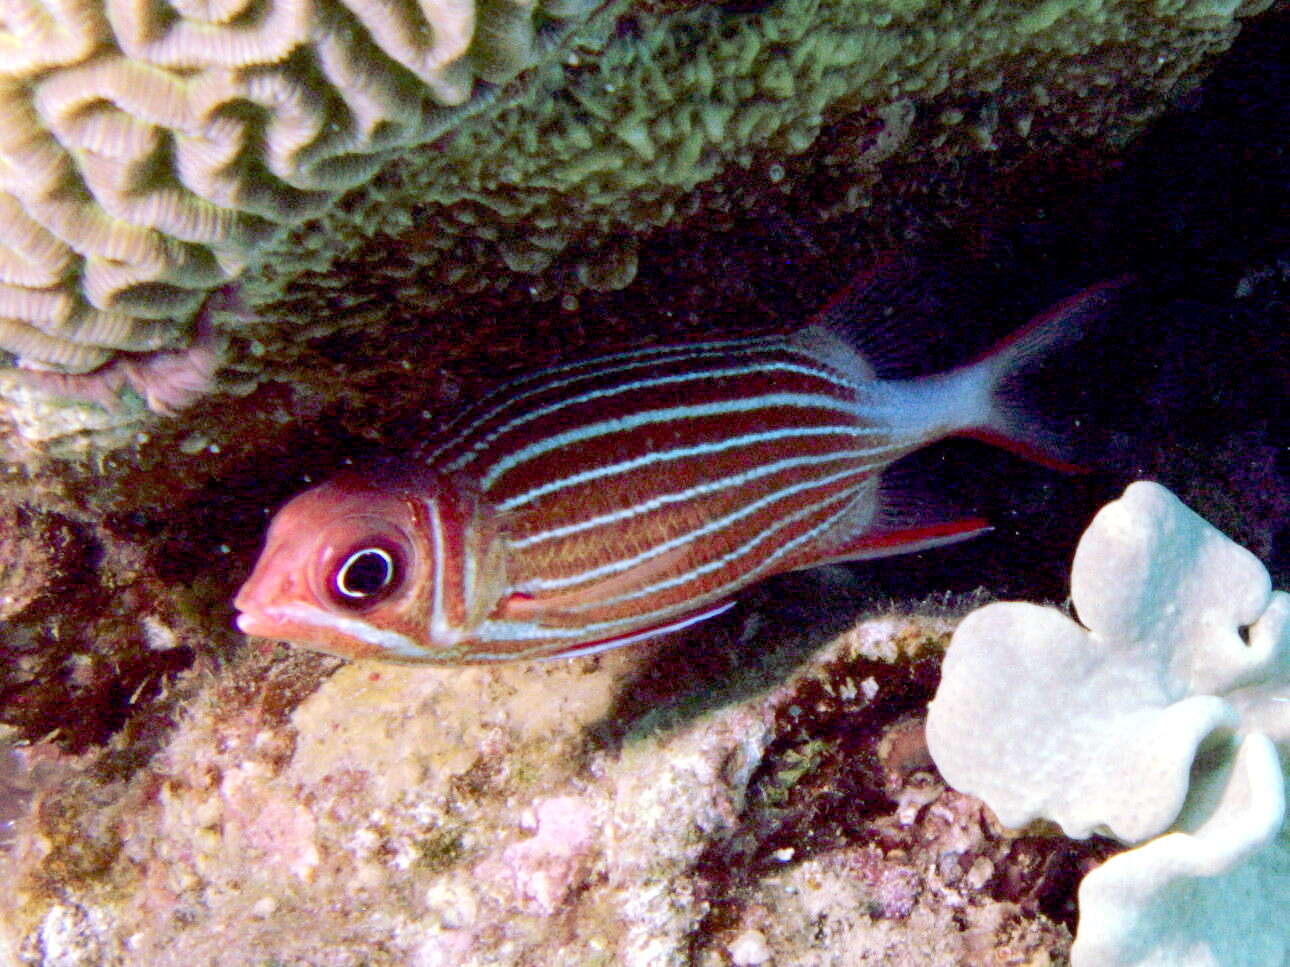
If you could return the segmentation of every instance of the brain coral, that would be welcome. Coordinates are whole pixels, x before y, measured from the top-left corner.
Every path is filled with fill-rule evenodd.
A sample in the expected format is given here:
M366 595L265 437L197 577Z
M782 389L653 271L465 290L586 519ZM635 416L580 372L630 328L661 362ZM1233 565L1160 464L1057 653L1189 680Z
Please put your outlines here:
M205 292L240 273L263 245L284 230L329 208L342 193L367 182L395 153L440 134L493 87L533 64L561 31L560 22L587 12L587 3L450 0L440 2L276 0L150 3L131 0L1 0L0 5L0 348L28 362L75 372L95 368L118 351L151 351L180 341Z
M547 277L534 291L622 286L633 277L638 235L683 217L746 203L753 179L727 176L753 166L789 191L794 179L780 159L807 153L838 118L870 117L884 133L873 143L815 159L835 181L832 213L866 204L874 164L911 139L943 155L1126 133L1154 113L1178 81L1233 40L1238 18L1259 5L1187 0L1145 6L1129 0L1002 5L914 0L777 0L754 12L642 2L623 20L625 0L403 2L399 0L169 0L0 0L0 349L17 365L79 374L128 355L186 345L202 298L233 278L268 326L250 328L223 314L214 324L254 339L251 371L305 333L372 323L355 294L384 279L387 294L434 308L519 275ZM0 394L24 438L46 441L91 428L120 443L134 436L100 414L55 408L0 365Z

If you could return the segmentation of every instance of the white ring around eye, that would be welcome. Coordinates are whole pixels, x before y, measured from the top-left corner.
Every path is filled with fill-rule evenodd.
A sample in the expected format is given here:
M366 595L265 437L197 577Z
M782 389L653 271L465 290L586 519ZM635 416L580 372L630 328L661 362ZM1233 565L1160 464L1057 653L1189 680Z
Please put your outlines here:
M344 597L355 600L362 600L373 596L390 585L395 576L396 566L393 556L381 547L364 547L350 554L337 572L335 578L335 589ZM368 555L376 555L385 563L385 576L379 586L369 591L357 591L347 587L346 579L351 568L361 559Z

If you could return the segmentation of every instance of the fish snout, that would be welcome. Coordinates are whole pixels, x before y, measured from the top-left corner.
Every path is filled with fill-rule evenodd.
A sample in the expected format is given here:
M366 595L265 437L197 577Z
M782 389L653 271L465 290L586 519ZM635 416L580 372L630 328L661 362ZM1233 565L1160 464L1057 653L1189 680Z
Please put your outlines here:
M259 584L253 575L241 588L234 599L233 606L239 613L234 620L238 628L244 634L256 636L267 636L267 630L270 623L265 614L266 601L264 601Z
M236 618L237 627L245 634L273 638L280 619L275 616L283 604L291 601L298 592L298 583L292 570L285 571L269 566L258 566L236 594L232 604L239 613Z
M239 630L243 633L249 636L263 636L261 626L257 621L257 616L253 613L244 611L236 616L235 622Z

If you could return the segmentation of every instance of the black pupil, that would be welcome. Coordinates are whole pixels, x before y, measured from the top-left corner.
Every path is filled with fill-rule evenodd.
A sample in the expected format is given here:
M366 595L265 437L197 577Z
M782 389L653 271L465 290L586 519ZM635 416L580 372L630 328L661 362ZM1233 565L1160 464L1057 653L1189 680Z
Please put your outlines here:
M344 594L354 597L365 597L373 595L385 588L392 580L392 562L386 552L375 550L364 550L350 556L342 568L338 578L338 586Z

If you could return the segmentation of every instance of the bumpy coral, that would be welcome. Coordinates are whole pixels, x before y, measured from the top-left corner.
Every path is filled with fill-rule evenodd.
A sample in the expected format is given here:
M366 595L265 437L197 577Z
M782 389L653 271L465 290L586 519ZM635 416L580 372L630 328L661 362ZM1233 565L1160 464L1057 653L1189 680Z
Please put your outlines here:
M868 204L876 165L919 141L945 159L1033 139L1036 144L1133 129L1144 98L1158 97L1235 37L1237 7L1219 16L1210 4L1181 4L1151 20L1137 4L1049 4L1036 11L976 4L838 0L783 0L742 17L706 5L664 17L637 13L633 29L546 71L530 92L494 118L462 129L436 152L398 161L360 202L341 215L332 211L292 236L290 244L328 268L350 247L356 226L412 240L391 260L389 237L362 251L365 283L351 296L328 274L304 274L290 295L317 292L308 307L365 302L372 272L383 274L399 294L425 306L442 305L454 287L479 288L500 274L472 268L470 261L494 258L512 273L542 274L572 248L572 278L558 281L601 289L622 287L634 276L636 244L642 232L706 211L716 215L756 199L761 190L793 190L792 158L808 152L844 116L867 121L814 163L841 188L828 207L835 215ZM943 97L962 105L922 117ZM1115 115L1130 99L1139 102L1133 118Z

